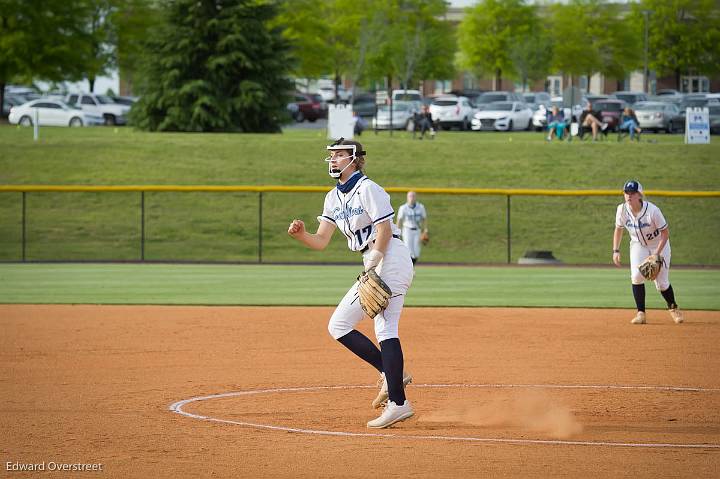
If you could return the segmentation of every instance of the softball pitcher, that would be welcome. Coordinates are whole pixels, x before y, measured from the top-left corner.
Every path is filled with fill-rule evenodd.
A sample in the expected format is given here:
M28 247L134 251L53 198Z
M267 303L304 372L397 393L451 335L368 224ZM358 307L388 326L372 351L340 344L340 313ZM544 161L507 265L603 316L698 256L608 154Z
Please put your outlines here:
M413 264L415 264L420 255L421 249L421 235L427 237L428 232L427 227L427 214L424 205L416 201L416 193L410 190L407 194L407 202L398 209L397 226L402 232L402 239L410 251Z
M652 254L662 256L664 262L654 282L657 289L666 301L670 315L676 324L683 323L683 315L676 302L673 289L669 279L669 272L671 257L671 251L668 225L662 213L658 207L644 198L642 185L637 180L631 180L624 184L624 202L617 207L613 240L613 262L617 267L621 265L620 245L624 228L630 234L630 263L632 290L637 308L637 315L632 319L631 324L642 324L646 323L645 306L645 279L637 267Z
M404 388L412 379L404 370L404 360L398 333L398 327L406 293L412 282L413 268L409 251L400 239L399 231L393 222L394 211L386 191L363 174L366 153L359 142L341 139L326 148L331 152L327 160L330 177L338 180L337 185L326 196L322 214L318 217L319 225L316 234L307 233L303 221L294 218L288 229L288 234L311 249L322 250L328 245L335 230L339 228L347 240L348 248L361 254L366 271L373 268L392 291L389 303L385 310L373 318L375 333L380 349L367 337L354 328L364 316L358 295L358 282L354 283L342 299L329 321L328 330L334 338L381 373L380 390L372 404L375 408L385 404L384 412L377 418L368 422L367 427L384 428L414 415L412 406L406 398Z

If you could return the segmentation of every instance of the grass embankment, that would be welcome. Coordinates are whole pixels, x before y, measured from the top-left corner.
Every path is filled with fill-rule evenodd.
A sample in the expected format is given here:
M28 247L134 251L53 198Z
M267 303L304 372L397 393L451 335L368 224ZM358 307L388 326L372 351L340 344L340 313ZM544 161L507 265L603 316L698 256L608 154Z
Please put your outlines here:
M685 146L680 135L645 135L643 143L598 142L546 143L540 133L476 133L442 132L435 141L413 141L407 133L364 135L360 138L369 153L366 173L383 186L427 187L619 189L627 178L637 178L650 190L720 190L720 148L719 144ZM43 128L39 143L33 143L31 130L0 126L0 184L171 185L319 185L332 186L324 161L325 131L294 130L278 135L202 134L155 134L138 132L128 128ZM138 260L140 231L139 193L32 193L27 195L27 258L31 260ZM258 257L258 194L150 193L146 194L146 260L255 261ZM552 250L556 257L568 263L609 263L615 208L622 196L612 197L513 197L511 201L512 262L529 249ZM423 250L423 261L504 263L507 259L506 197L422 195L430 216L431 245ZM322 206L323 194L263 194L263 259L267 261L355 261L338 233L326 253L309 252L286 237L286 226L293 217L303 218L312 228ZM670 222L674 264L720 264L720 250L715 243L720 236L720 199L652 198L661 208ZM21 194L4 192L0 196L0 260L20 260ZM391 198L396 209L404 200L404 194L394 194Z

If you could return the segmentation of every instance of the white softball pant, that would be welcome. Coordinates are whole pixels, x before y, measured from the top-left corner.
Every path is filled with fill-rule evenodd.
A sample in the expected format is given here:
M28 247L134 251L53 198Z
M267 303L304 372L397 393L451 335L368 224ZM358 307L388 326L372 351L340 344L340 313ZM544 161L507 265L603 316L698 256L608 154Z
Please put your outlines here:
M392 291L388 307L374 318L374 330L378 342L393 338L398 338L398 327L406 293L412 282L413 276L413 267L409 250L400 239L392 238L384 257L375 270ZM345 295L331 317L327 328L333 338L337 339L349 333L365 315L361 307L357 290L359 282L355 282ZM364 262L367 253L363 257Z
M639 271L638 266L649 256L654 253L655 245L645 246L637 242L630 242L630 260L631 278L632 284L643 284L645 279ZM669 276L669 272L671 257L671 250L669 240L660 254L664 258L664 263L658 274L654 282L658 291L665 291L670 285Z
M421 232L419 228L414 229L406 228L402 228L402 239L405 244L409 250L411 258L419 258L421 250L421 243L420 239L421 235Z

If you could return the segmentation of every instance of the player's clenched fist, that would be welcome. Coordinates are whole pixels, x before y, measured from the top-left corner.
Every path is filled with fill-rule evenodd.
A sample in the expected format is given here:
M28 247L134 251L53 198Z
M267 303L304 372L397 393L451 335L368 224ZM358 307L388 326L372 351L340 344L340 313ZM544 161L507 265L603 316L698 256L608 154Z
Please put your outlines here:
M294 219L291 223L288 229L288 235L295 237L302 235L305 231L305 226L303 221L296 219Z
M612 259L614 264L619 267L620 265L621 267L621 257L619 252L615 252L613 253L613 257Z

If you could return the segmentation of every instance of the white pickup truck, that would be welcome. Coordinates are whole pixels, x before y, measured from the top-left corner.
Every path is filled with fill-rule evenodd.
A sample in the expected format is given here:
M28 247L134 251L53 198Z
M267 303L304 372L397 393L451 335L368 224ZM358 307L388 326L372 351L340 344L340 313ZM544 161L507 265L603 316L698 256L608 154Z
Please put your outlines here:
M127 114L130 108L129 106L116 103L109 96L89 93L84 93L78 94L75 93L67 95L65 102L71 105L75 105L88 113L102 117L104 120L105 125L123 125L127 123Z

